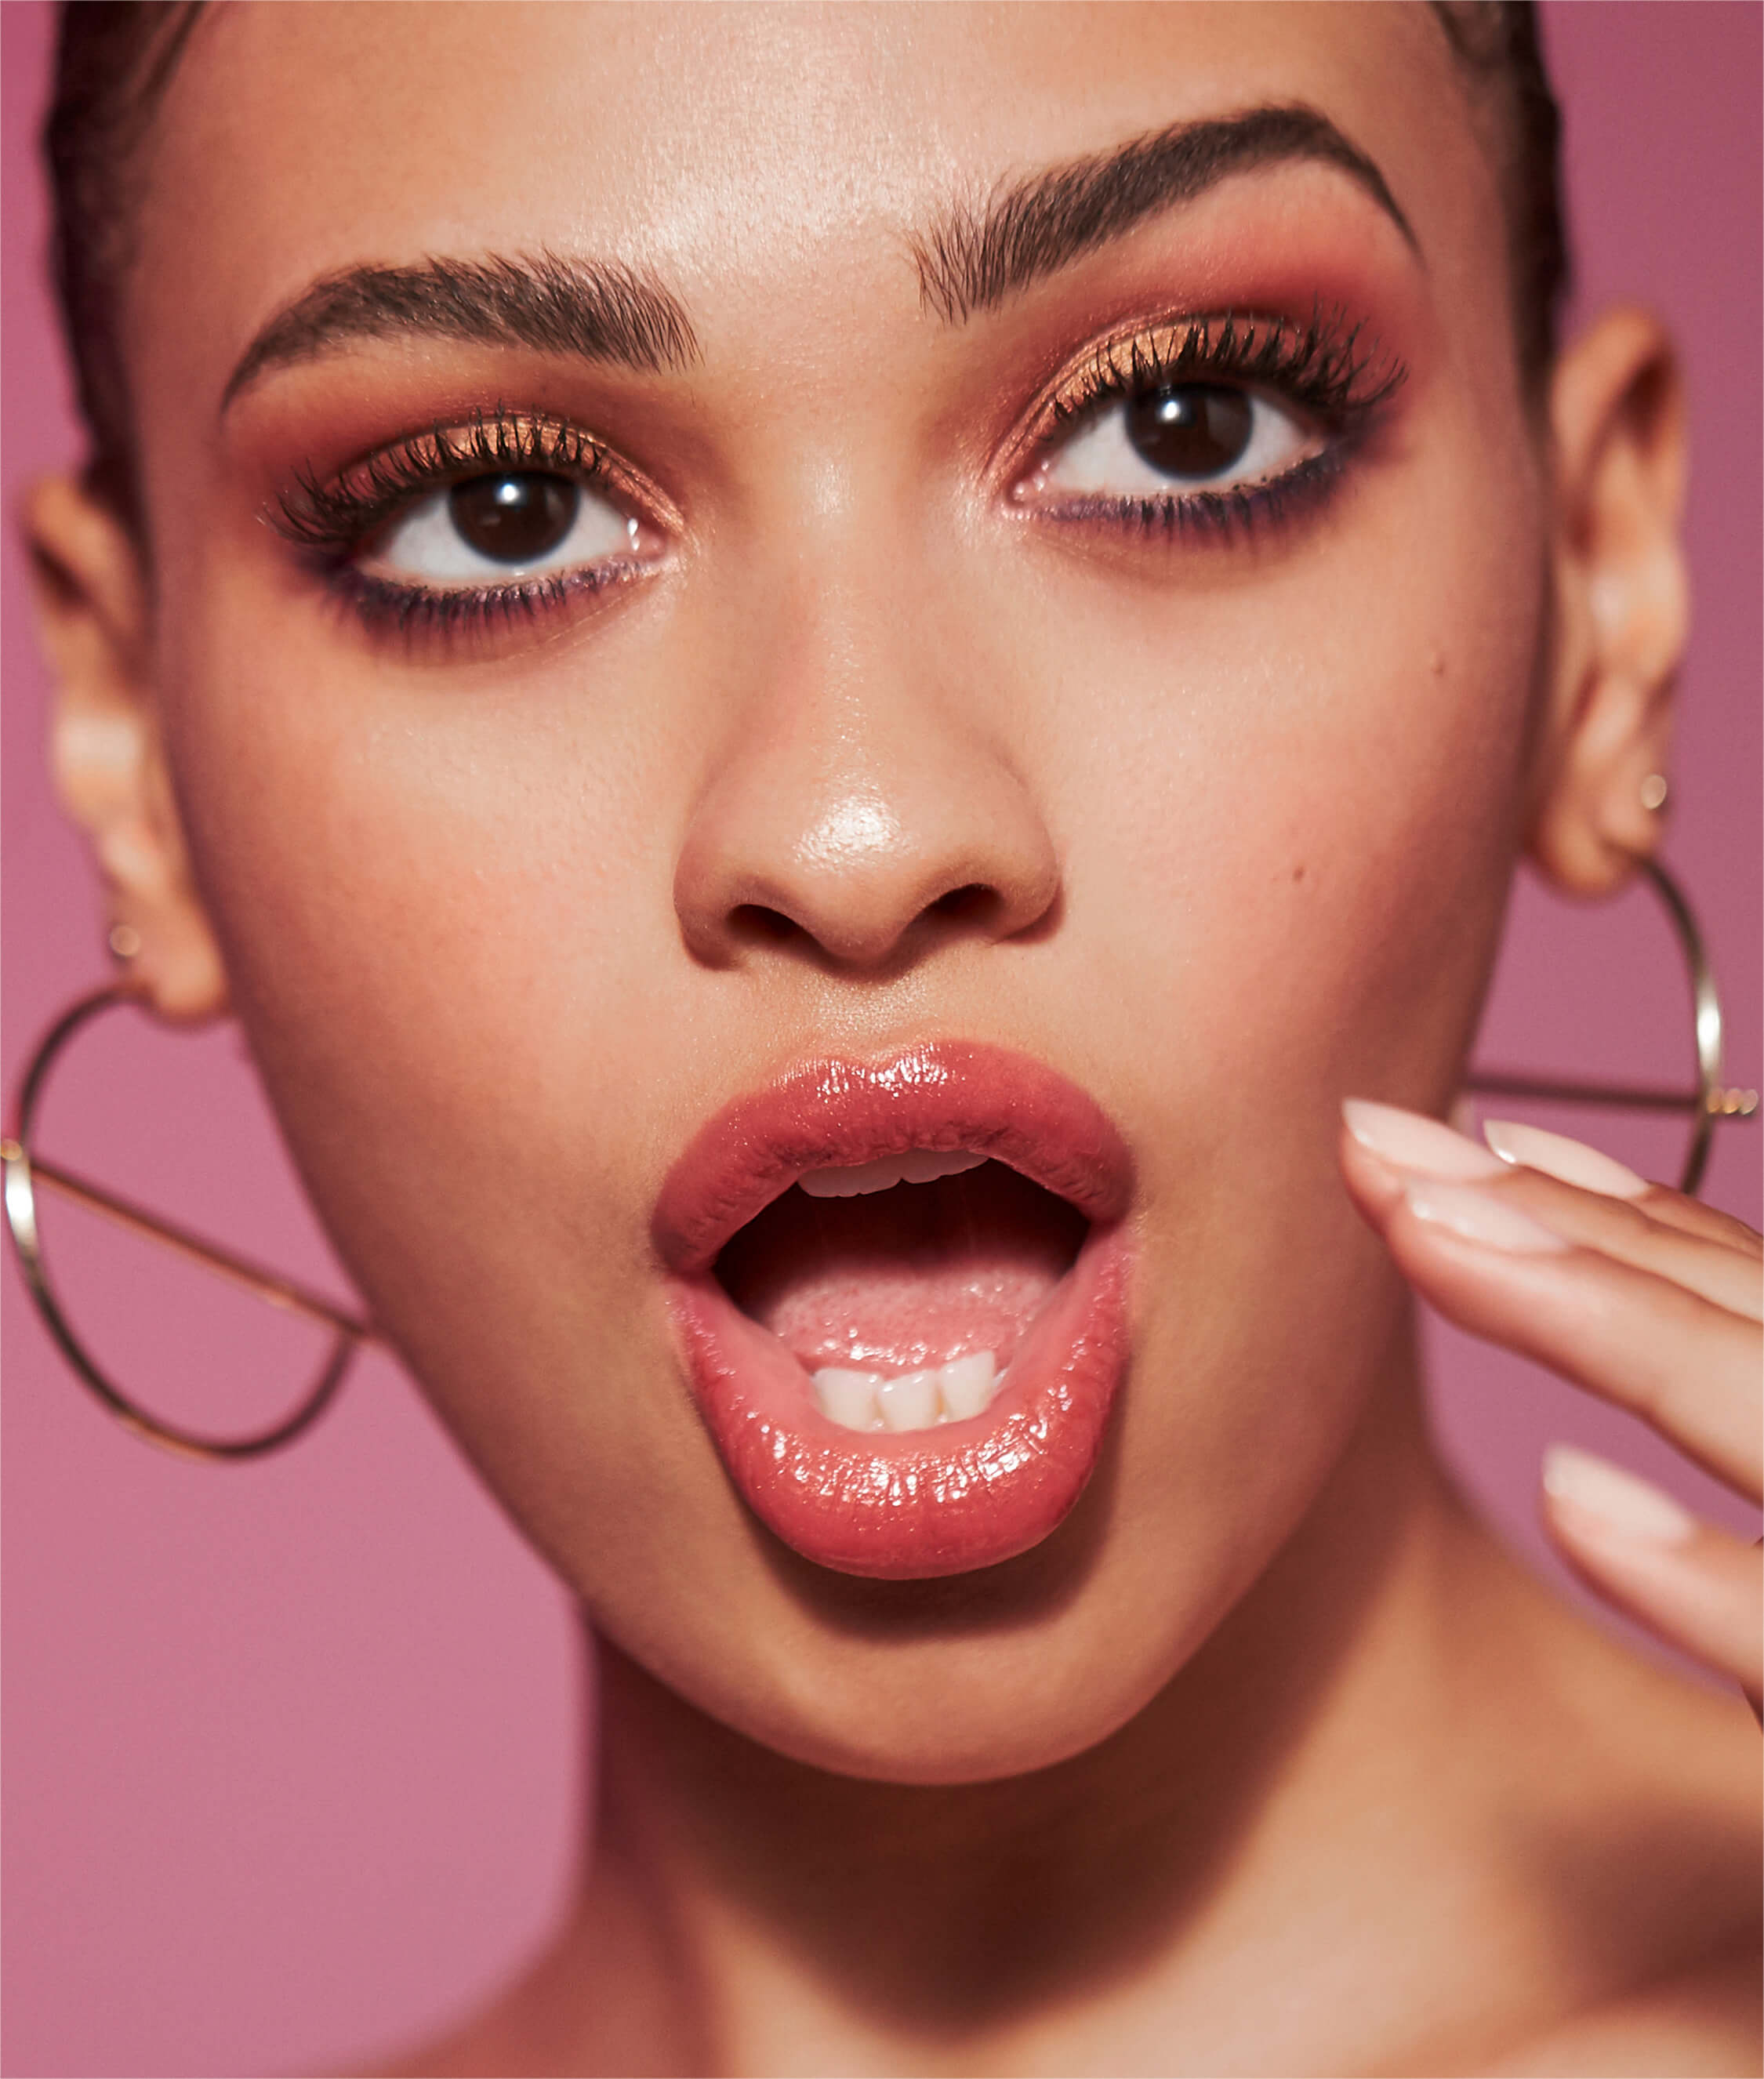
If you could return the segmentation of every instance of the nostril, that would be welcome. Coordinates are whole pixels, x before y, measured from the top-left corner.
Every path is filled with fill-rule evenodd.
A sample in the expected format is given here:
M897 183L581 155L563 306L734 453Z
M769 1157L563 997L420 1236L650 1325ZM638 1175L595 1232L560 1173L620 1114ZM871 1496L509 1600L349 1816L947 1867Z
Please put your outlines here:
M776 908L755 903L744 903L736 906L729 914L728 925L732 937L748 943L773 945L783 943L797 936L805 935L801 927Z
M927 913L951 921L984 926L995 916L1001 904L997 891L980 883L971 883L953 889L930 903Z
M724 923L730 943L750 947L782 947L807 941L834 960L884 960L903 950L907 937L916 939L912 918L901 915L864 920L836 915L804 922L775 905L747 901L732 906ZM1006 901L997 889L979 881L962 884L924 903L916 914L918 924L952 928L959 933L987 933L998 929L1005 916Z

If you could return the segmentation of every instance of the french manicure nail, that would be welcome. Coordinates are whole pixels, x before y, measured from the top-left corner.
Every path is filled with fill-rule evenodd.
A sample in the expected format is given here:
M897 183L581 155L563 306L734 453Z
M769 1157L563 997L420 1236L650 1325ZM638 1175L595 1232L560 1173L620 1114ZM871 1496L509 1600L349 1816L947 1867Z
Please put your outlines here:
M1351 1135L1363 1147L1395 1168L1429 1178L1467 1181L1503 1174L1506 1165L1474 1141L1425 1115L1367 1100L1350 1098L1343 1102L1343 1117Z
M1463 1239L1512 1253L1540 1254L1565 1253L1570 1244L1528 1215L1475 1186L1434 1180L1418 1180L1405 1186L1405 1197L1409 1208L1417 1219L1441 1226Z
M1545 1451L1542 1482L1547 1497L1584 1512L1620 1537L1653 1544L1677 1544L1687 1541L1697 1529L1695 1519L1662 1490L1602 1458L1569 1446L1555 1445Z
M1569 1184L1603 1195L1633 1199L1645 1194L1649 1187L1645 1180L1623 1163L1575 1139L1519 1122L1491 1119L1482 1128L1488 1145L1503 1162L1540 1171Z

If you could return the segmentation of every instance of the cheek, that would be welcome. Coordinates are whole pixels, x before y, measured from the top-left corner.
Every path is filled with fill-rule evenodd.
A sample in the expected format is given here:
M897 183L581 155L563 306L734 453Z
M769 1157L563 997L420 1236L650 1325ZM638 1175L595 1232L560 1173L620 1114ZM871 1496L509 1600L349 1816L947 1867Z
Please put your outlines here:
M642 1087L656 1038L645 1016L658 953L671 931L667 744L609 727L575 683L401 670L336 639L246 640L249 617L208 613L198 646L178 663L170 746L198 874L227 958L236 1003L307 1180L377 1302L395 1307L395 1286L420 1287L423 1261L469 1257L516 1231L601 1268L608 1283L632 1267L642 1230L628 1214L643 1148L619 1094Z

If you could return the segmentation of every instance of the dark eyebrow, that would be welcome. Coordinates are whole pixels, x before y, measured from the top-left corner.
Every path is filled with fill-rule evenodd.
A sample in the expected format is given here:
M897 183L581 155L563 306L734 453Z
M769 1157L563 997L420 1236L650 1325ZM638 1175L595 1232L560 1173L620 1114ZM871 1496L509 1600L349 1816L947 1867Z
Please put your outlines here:
M598 264L542 253L466 260L431 257L413 266L357 266L320 278L268 321L248 348L225 387L222 410L266 370L314 358L352 341L416 334L494 345L513 345L653 372L688 365L699 355L698 342L683 306L665 287L628 266Z
M1229 175L1280 161L1317 161L1344 170L1385 210L1419 257L1419 242L1377 165L1325 116L1303 105L1259 107L1234 115L1176 125L1029 177L1000 190L980 211L959 206L928 234L911 241L924 303L949 322L958 324L1131 229L1149 215L1194 198Z

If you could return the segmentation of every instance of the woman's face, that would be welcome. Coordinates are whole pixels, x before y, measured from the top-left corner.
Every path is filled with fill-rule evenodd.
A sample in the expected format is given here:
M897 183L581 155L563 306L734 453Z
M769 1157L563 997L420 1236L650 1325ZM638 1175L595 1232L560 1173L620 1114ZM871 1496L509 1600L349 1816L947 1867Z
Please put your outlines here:
M1542 500L1515 360L1499 197L1486 141L1431 10L1231 6L594 10L544 6L217 10L194 37L157 123L127 326L157 585L153 676L191 858L241 1014L303 1172L374 1308L484 1476L610 1637L704 1709L784 1750L855 1774L946 1781L1044 1765L1102 1738L1162 1686L1296 1528L1402 1370L1397 1288L1336 1174L1336 1102L1351 1090L1435 1108L1448 1097L1490 956L1515 837L1545 579ZM1009 1164L837 1200L785 1189L803 1169L849 1169L913 1149ZM985 1350L1018 1364L982 1412L896 1433L979 1387L893 1381Z

